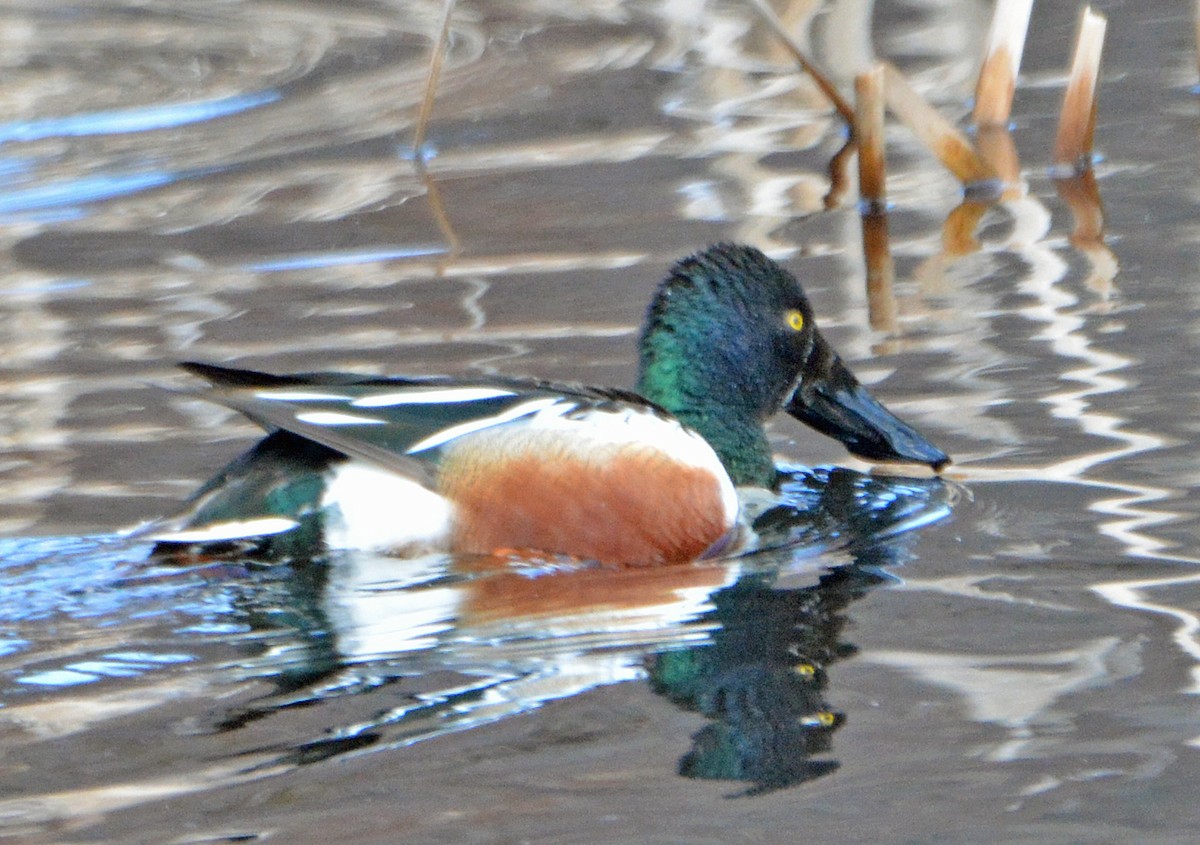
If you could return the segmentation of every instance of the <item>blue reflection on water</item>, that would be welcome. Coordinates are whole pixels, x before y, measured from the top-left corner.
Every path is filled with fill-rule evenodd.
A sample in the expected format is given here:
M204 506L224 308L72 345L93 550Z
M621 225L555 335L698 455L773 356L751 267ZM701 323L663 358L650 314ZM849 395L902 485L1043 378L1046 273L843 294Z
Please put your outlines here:
M120 652L103 655L101 659L80 661L68 665L63 668L37 672L16 678L17 683L55 687L72 686L94 682L106 678L124 678L140 676L148 671L162 666L190 662L195 659L192 655L177 653Z
M139 108L80 114L63 117L0 124L0 143L25 142L54 137L72 137L143 132L176 127L223 117L271 104L281 99L279 91L268 90L249 94L184 103L160 104ZM122 174L103 173L0 192L0 215L18 215L44 223L73 219L81 216L77 206L123 196L212 173L212 167L183 171L159 170ZM10 179L27 174L33 169L32 160L18 157L0 158L0 174Z
M258 92L214 99L180 103L160 104L136 108L78 114L70 116L0 124L0 142L26 142L53 137L135 133L176 127L232 115L277 102L283 96L276 90L267 90Z
M145 563L151 546L119 536L101 535L77 537L0 538L0 653L10 638L23 641L25 631L39 632L49 619L87 620L94 628L126 625L132 620L158 618L183 612L192 621L223 616L231 612L230 599L222 590L208 591L196 588L208 581L187 571L162 573Z
M168 184L182 178L182 173L170 171L149 171L149 172L121 175L104 174L0 193L0 214L42 210L109 199Z
M441 254L447 251L445 247L434 245L413 245L388 248L376 248L338 252L319 252L273 258L246 264L245 269L252 272L274 272L356 264Z

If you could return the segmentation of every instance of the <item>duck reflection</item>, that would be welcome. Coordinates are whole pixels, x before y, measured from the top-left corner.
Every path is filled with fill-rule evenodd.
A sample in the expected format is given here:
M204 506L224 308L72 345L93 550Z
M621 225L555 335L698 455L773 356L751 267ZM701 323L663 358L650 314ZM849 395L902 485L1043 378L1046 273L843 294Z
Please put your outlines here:
M604 685L648 678L653 690L678 706L702 713L713 722L696 734L678 766L684 776L746 781L751 794L800 783L836 770L831 739L845 719L825 702L830 666L856 649L842 639L849 604L889 577L882 568L902 561L911 531L948 514L954 487L937 478L913 479L866 475L845 469L798 470L782 477L779 498L761 503L753 523L760 551L737 559L641 568L579 567L561 561L434 557L405 561L359 554L292 563L292 574L272 582L281 593L247 591L247 614L256 627L291 632L252 661L253 674L273 680L276 693L224 719L220 727L230 731L301 705L329 707L349 694L372 695L387 702L371 718L328 726L322 735L276 749L270 766L312 763L343 754L390 748L489 724Z
M679 773L691 778L743 780L754 784L748 794L784 787L819 777L838 769L837 761L812 758L832 749L832 734L844 724L844 714L830 710L823 694L828 683L827 667L855 651L854 646L839 639L847 605L886 578L873 570L856 565L831 571L813 587L790 590L775 589L761 577L748 576L711 597L715 608L709 615L719 623L705 646L656 654L647 662L653 689L677 704L703 714L713 722L694 735L692 748L679 762Z

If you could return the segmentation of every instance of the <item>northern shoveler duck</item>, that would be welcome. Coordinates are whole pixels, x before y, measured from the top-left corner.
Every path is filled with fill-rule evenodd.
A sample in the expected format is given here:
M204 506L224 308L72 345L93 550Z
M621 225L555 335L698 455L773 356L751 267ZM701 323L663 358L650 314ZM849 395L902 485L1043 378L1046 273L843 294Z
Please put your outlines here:
M841 441L858 456L943 467L949 457L872 398L817 330L811 306L795 277L754 247L722 243L678 262L658 288L645 318L640 340L640 373L636 391L504 378L379 378L337 373L273 375L195 363L182 366L212 383L211 399L244 413L271 433L200 489L180 515L157 526L155 537L169 548L261 539L309 549L368 549L405 556L438 551L487 555L523 553L620 564L674 563L711 556L727 548L738 527L739 487L772 488L777 475L763 423L780 409Z

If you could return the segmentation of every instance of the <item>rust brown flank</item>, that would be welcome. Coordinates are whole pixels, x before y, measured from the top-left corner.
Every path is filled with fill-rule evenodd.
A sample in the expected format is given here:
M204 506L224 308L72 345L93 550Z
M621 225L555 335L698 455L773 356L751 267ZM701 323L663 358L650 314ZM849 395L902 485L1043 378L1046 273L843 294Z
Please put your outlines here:
M644 565L693 561L728 531L719 482L702 469L681 465L652 447L630 446L610 449L603 459L592 459L569 447L539 452L518 448L498 458L496 449L460 447L447 456L442 469L441 492L454 502L457 515L451 549L461 553L484 554L507 548L540 550L613 564Z

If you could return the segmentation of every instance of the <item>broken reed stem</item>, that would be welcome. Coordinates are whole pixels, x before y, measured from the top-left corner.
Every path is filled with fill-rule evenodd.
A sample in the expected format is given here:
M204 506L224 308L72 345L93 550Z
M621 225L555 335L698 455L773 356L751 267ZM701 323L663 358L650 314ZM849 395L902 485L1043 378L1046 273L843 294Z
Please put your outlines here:
M854 111L849 102L842 96L833 83L819 68L810 61L789 33L782 22L765 0L748 0L776 35L803 70L810 76L825 96L829 99L848 126L853 127L855 122Z
M928 149L965 185L996 178L995 172L979 155L967 137L956 128L913 90L901 73L891 63L882 63L885 70L885 89L887 105L892 112L911 129Z
M860 74L855 78L856 112L854 132L857 139L860 195L867 208L883 212L886 196L886 178L884 120L885 105L884 86L884 67L877 63L871 70Z
M1089 166L1093 147L1097 102L1097 81L1107 22L1105 16L1092 10L1090 6L1085 8L1079 30L1069 79L1063 101L1054 152L1055 165L1081 171Z
M999 0L994 12L985 55L976 88L973 121L977 127L1006 126L1009 120L1016 82L1020 67L1033 0Z

